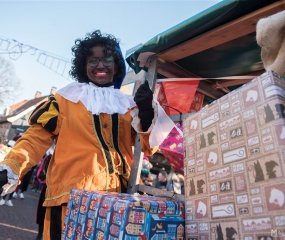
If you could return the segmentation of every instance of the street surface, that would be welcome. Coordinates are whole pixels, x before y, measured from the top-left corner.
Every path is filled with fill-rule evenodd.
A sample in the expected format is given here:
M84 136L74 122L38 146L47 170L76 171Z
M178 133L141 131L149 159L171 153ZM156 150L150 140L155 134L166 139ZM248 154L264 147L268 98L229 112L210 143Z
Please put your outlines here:
M11 198L14 205L13 207L10 207L5 204L0 207L0 240L36 240L38 226L36 223L36 215L39 193L31 192L31 185L29 185L28 191L24 193L24 199L17 198L17 199Z

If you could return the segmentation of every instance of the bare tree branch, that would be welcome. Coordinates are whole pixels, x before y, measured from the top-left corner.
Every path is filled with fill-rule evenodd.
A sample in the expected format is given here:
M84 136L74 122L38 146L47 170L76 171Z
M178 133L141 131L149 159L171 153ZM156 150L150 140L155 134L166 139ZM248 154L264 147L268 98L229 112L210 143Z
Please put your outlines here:
M11 105L14 103L14 100L19 93L20 89L20 79L16 76L14 66L11 62L0 56L0 106L3 107Z

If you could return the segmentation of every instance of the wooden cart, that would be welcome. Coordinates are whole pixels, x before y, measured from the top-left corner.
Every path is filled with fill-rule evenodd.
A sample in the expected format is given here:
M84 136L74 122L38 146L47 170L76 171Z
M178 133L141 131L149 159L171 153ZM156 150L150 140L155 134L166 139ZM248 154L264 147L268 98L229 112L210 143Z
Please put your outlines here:
M190 18L153 38L137 50L126 59L129 65L133 68L136 73L143 69L147 71L146 77L153 89L157 78L201 78L197 91L205 95L204 103L206 104L220 98L229 92L237 88L263 73L265 70L260 56L261 50L256 41L256 24L258 20L284 10L285 6L285 0L265 0L261 1L249 0L245 1L233 0L224 0L210 8ZM141 162L141 148L137 138L134 154L134 162L131 173L128 189L129 194L140 191L152 194L158 196L174 197L181 200L184 196L138 184L140 176ZM180 116L176 115L170 117L175 121L178 120ZM189 114L185 113L182 116L182 121Z

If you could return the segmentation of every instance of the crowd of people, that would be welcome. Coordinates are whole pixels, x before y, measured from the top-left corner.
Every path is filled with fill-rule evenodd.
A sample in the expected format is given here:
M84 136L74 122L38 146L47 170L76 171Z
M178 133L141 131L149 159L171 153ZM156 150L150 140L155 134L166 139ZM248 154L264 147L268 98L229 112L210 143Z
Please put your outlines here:
M160 170L158 174L154 174L150 171L152 170L153 166L150 162L148 157L144 157L143 159L141 173L141 178L142 182L144 185L154 187L160 189L169 191L178 194L183 194L184 196L184 175L180 173L176 172L172 170L168 172L163 168Z

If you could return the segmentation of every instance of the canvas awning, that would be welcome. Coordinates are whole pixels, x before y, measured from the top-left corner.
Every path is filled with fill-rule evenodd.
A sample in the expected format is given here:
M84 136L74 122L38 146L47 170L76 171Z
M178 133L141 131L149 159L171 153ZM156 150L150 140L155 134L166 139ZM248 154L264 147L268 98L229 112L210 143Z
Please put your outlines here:
M256 24L260 18L269 16L285 9L285 0L224 0L192 17L165 31L157 35L145 43L138 49L125 59L137 74L141 69L148 70L149 62L152 57L156 57L157 61L157 73L158 78L182 78L201 77L206 78L200 82L197 91L206 95L205 100L210 102L221 97L230 91L251 80L250 76L257 76L264 72L263 66L260 55L261 51L256 42ZM214 78L226 77L223 79L214 79ZM234 76L248 76L246 78Z

